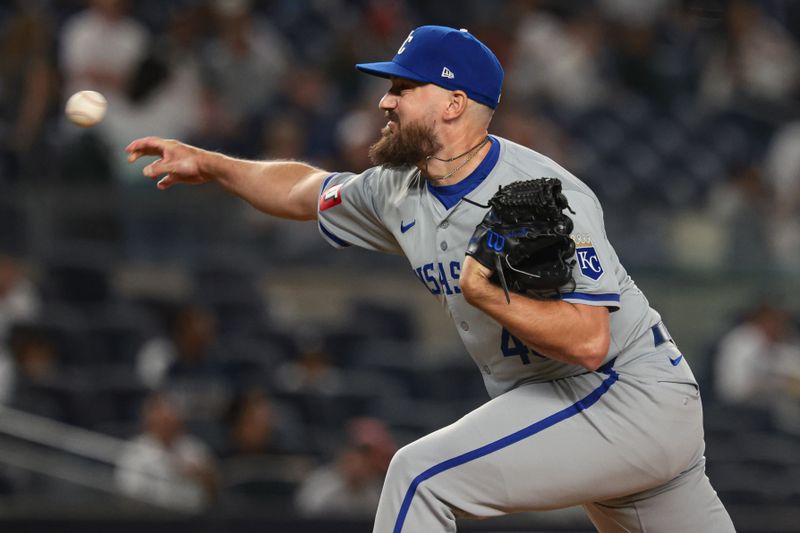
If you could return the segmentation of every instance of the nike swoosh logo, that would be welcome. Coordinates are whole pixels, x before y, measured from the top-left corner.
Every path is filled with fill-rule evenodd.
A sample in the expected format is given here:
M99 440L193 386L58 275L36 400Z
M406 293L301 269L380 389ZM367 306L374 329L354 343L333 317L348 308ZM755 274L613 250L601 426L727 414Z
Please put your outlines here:
M673 366L677 366L681 361L683 357L684 356L680 355L679 356L673 359L674 358L669 358L670 361Z
M403 223L402 219L400 227L401 233L405 233L406 232L414 226L416 222L415 218L414 220L407 224L407 225Z

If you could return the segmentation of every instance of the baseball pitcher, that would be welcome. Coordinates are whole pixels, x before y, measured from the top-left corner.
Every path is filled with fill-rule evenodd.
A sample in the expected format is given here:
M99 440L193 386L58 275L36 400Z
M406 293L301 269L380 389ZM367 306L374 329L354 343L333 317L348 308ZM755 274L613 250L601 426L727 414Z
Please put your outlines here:
M467 31L437 26L424 26L411 31L391 61L356 65L360 71L387 79L390 86L378 105L388 121L369 153L376 166L359 174L327 171L299 162L238 160L176 142L152 137L136 140L127 147L130 162L144 156L157 156L143 171L163 189L179 183L214 182L270 215L301 220L317 219L322 237L337 249L352 246L405 255L420 283L445 305L492 399L460 420L400 449L393 459L384 486L374 525L375 533L431 533L456 531L456 519L581 505L601 532L718 533L734 531L732 523L705 474L701 404L697 384L688 364L656 312L626 272L607 237L601 207L594 193L581 181L548 157L488 132L493 113L500 101L503 70L494 53Z

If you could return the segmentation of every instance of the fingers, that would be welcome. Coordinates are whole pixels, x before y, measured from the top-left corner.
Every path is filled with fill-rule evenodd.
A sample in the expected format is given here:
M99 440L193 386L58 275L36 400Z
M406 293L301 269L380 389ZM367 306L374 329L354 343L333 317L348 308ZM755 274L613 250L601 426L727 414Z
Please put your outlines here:
M171 166L168 162L163 159L159 159L144 167L142 171L144 175L151 178L155 178L161 175L168 174L172 170Z
M162 178L157 181L157 189L164 190L178 183L182 182L182 178L174 172L179 162L175 160L177 154L173 153L178 144L174 141L151 136L134 140L125 149L128 153L128 162L133 162L144 156L155 156L159 158L144 167L142 171L144 175L152 179Z
M127 160L131 163L145 156L155 156L160 158L144 167L142 172L146 176L153 178L169 173L172 170L167 151L168 145L168 141L157 137L145 137L132 142L125 148L129 153Z
M145 137L132 141L125 149L128 154L128 162L133 162L144 156L159 156L163 154L167 145L167 140L156 137Z
M142 137L131 142L125 149L127 152L140 151L150 149L163 149L167 141L161 138L152 136Z
M165 190L169 188L179 182L179 181L175 176L171 174L167 174L167 175L160 179L157 183L157 188L160 190Z

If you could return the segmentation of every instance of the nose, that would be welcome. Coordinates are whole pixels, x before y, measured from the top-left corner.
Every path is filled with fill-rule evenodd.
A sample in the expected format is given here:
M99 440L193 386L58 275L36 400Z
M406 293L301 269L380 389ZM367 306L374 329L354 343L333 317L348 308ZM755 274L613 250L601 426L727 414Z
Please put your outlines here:
M379 108L384 111L392 110L392 109L396 108L397 104L397 97L389 92L386 92L379 102Z

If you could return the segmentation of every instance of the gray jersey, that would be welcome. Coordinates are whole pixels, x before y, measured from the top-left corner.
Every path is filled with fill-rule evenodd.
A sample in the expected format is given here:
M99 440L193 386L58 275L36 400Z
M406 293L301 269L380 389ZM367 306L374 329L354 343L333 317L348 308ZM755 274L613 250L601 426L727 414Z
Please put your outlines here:
M459 290L459 276L468 241L487 210L461 200L448 210L414 168L399 170L374 167L360 174L342 173L331 175L323 185L319 210L320 229L325 238L336 247L354 245L373 250L406 255L416 275L432 294L444 300L460 336L473 359L482 371L487 390L493 398L525 382L541 382L585 373L584 368L543 357L527 347L493 319L466 302ZM575 287L560 296L569 302L610 308L611 341L607 361L623 354L631 343L646 333L661 320L622 266L605 233L602 209L595 195L584 183L549 158L505 139L493 137L493 150L498 150L496 163L482 182L465 197L484 206L499 187L515 181L549 177L559 178L573 211L574 239L576 243Z
M379 251L406 255L416 276L429 291L444 302L463 341L482 373L492 400L453 423L401 448L392 459L376 515L374 533L456 532L455 517L487 517L519 510L553 509L581 504L601 532L629 531L730 533L734 527L704 473L701 405L697 386L689 367L647 301L627 274L606 237L600 203L586 185L548 158L506 140L494 138L489 152L471 176L447 188L433 188L414 170L370 169L361 174L334 174L323 184L319 204L320 232L336 247L354 245ZM465 301L458 286L467 243L487 210L463 201L463 196L484 206L502 184L543 177L559 178L572 208L576 249L575 286L560 295L564 301L610 308L611 342L606 364L595 372L537 355L495 321Z

